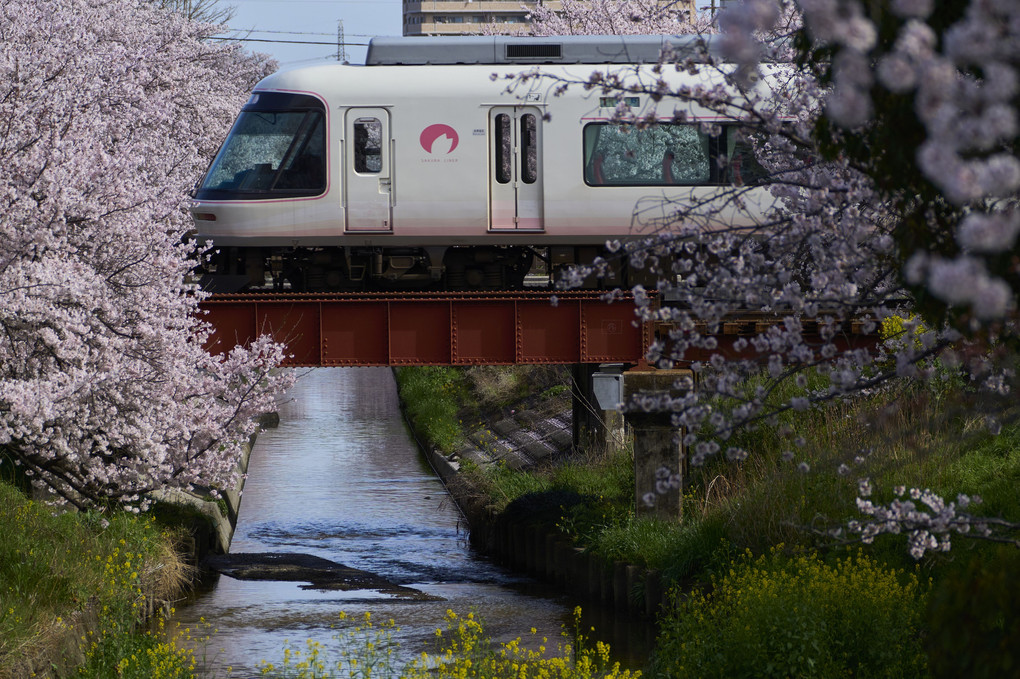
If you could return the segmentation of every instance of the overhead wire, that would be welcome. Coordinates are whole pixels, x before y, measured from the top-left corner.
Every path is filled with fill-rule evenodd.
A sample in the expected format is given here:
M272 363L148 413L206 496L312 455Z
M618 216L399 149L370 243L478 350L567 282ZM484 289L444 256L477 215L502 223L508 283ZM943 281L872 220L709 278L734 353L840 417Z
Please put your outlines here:
M284 44L315 45L321 45L336 46L336 41L329 42L315 41L299 41L272 39L246 38L234 37L214 36L213 39L246 42L254 42ZM346 42L345 45L362 46L368 46L368 42Z
M289 0L290 4L302 3L305 4L373 4L375 5L380 4L386 0ZM233 0L236 4L241 5L259 2L264 3L270 2L279 4L279 0Z
M262 33L273 34L296 35L335 36L336 33L301 31L295 31L275 30L250 28L235 28L226 26L221 29L227 31L246 33ZM352 33L348 35L355 37L369 37L367 38L377 37L373 34L354 34Z
M292 35L327 36L335 36L331 33L303 31L294 31L251 29L242 29L227 27L223 27L223 31L232 31L238 33L244 33L246 37L223 36L217 35L212 39L245 42L253 42L279 44L287 44L333 46L337 44L335 40L328 42L320 41L292 40L249 37L253 34ZM368 46L368 42L355 42L345 41L345 45L358 46ZM352 37L372 38L377 36L365 34L348 34Z

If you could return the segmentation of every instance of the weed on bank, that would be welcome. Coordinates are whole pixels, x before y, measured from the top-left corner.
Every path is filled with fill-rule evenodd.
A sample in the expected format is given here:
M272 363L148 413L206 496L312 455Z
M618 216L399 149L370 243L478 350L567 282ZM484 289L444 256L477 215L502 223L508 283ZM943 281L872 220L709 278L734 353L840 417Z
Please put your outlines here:
M174 679L190 678L194 662L190 652L179 650L164 634L159 616L147 627L141 626L152 599L170 599L180 590L187 574L168 536L151 519L118 512L106 517L90 513L55 513L51 507L29 500L16 487L0 482L0 678L25 679L25 667L60 665L69 657L85 662L76 676L101 678Z
M888 570L861 553L835 560L832 566L813 554L787 558L777 549L769 555L753 558L749 553L733 563L727 572L711 579L711 587L686 595L676 594L674 613L663 620L656 656L655 676L677 679L699 679L743 677L778 679L789 677L926 677L926 660L920 634L925 606L925 591L914 572Z

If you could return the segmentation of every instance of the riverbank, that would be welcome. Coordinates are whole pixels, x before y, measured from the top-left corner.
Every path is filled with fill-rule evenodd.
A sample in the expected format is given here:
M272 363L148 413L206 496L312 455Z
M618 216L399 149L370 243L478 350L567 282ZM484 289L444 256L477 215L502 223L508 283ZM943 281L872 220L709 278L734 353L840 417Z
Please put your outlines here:
M257 437L253 434L238 462L238 484L214 496L209 490L156 492L150 510L141 516L117 511L107 517L91 513L70 512L58 514L24 494L25 488L0 482L0 679L91 677L117 676L144 679L190 677L195 658L186 645L169 644L162 628L166 616L201 575L200 565L210 555L229 551L251 451ZM279 418L274 412L260 418L260 430L277 426Z
M929 488L951 498L960 493L983 496L980 512L1020 522L1020 501L1014 492L1020 477L1020 427L1014 425L993 437L980 426L964 386L951 382L922 388L904 384L893 390L834 403L794 417L790 412L754 432L738 435L727 443L749 453L742 464L719 459L690 470L685 483L682 521L668 522L634 517L631 484L610 482L604 457L589 452L550 459L534 466L513 468L494 459L480 464L467 452L429 441L430 428L408 403L408 415L455 496L464 498L474 533L481 533L487 546L497 544L513 565L544 571L534 560L542 541L568 575L544 574L555 583L605 582L605 577L584 577L579 554L610 568L633 603L639 603L649 587L625 580L627 572L658 572L667 604L659 615L655 671L670 676L762 676L746 668L773 665L781 672L803 672L772 643L781 643L818 670L804 676L829 676L843 672L892 672L907 676L954 676L1017 665L1013 648L1020 648L1020 625L1002 624L1020 609L1020 591L1003 580L1020 565L1015 546L959 538L950 554L930 553L917 563L908 555L905 537L886 535L866 544L840 544L826 530L859 518L855 503L861 478L870 478L876 502L894 498L895 485ZM472 391L470 369L423 369L439 381L429 398L431 411L453 412L445 426L460 447L472 439L453 426L482 402ZM953 615L978 619L982 634L960 635ZM516 408L512 399L481 420L494 423ZM545 511L540 521L554 537L535 538L534 513ZM729 670L702 665L711 657L730 657ZM398 371L401 387L420 378L413 368ZM752 632L750 637L724 626L735 621ZM755 602L740 599L748 591L762 593ZM976 595L986 608L979 611L968 597ZM695 630L689 626L693 615L705 622Z
M616 612L653 619L662 607L665 595L659 571L623 561L606 561L596 551L584 548L571 533L575 520L583 520L591 498L598 498L602 516L627 514L632 503L634 480L630 448L572 450L571 373L564 368L479 367L464 371L442 368L397 372L408 423L427 458L469 520L471 544L503 565L555 584L579 599Z
M259 427L243 447L241 456L237 461L237 481L233 488L224 489L215 494L208 488L195 488L191 493L178 489L158 491L152 495L154 501L148 513L167 528L181 528L178 547L186 563L196 569L199 577L203 574L203 565L208 556L224 554L229 551L236 527L252 451L260 432L279 426L279 415L275 412L265 414L258 419Z
M587 530L593 509L602 521L613 521L632 513L634 480L631 447L572 449L571 371L563 366L551 367L479 367L467 369L431 368L396 371L409 425L429 461L467 517L471 528L471 544L503 565L551 583L580 600L623 616L635 616L653 622L666 601L661 571L638 563L606 559L578 538L577 532ZM435 431L452 432L459 428L460 432L437 445Z
M635 519L627 455L562 454L525 469L495 459L481 465L462 447L471 435L452 439L458 447L430 451L452 465L453 483L473 481L469 497L485 522L508 525L512 554L536 554L535 542L517 537L526 521L541 521L567 549L557 560L567 563L574 553L662 572L663 589L674 593L658 618L658 646L652 672L669 677L758 676L771 662L777 676L1011 676L1020 644L1020 591L1014 579L1020 563L1016 547L957 538L951 553L931 554L915 565L901 536L882 536L869 545L841 545L819 530L854 517L851 508L863 474L872 479L874 502L892 498L895 484L918 485L954 498L958 491L985 498L978 511L1020 522L1020 426L1008 425L995 437L981 427L967 392L949 384L944 390L906 388L830 405L731 440L749 452L744 463L717 461L690 471L685 489L683 522ZM32 523L19 538L0 536L0 568L21 567L30 577L21 584L3 571L4 594L22 596L17 614L7 612L10 599L0 601L7 628L46 635L52 628L31 619L52 590L64 597L61 610L75 612L102 605L96 585L80 586L71 581L60 558L67 545L90 542L96 533L115 538L87 515L63 522L84 521L84 534ZM476 395L457 370L433 369L436 382L420 391L431 405L454 395L453 424L470 423L471 432L491 432L496 421L543 408L564 395L565 386L501 375L496 383L513 385L513 399ZM273 530L257 529L258 539L293 540L267 513L271 510L292 514L303 537L320 546L349 544L352 534L337 527L337 507L349 507L360 521L365 511L349 505L350 489L324 511L333 540L323 544L319 525L310 526L307 506L293 507L272 498L254 513ZM97 553L72 552L69 563L95 561L110 578L132 591L142 537L127 535ZM269 476L268 483L321 484L314 496L334 490L340 477L378 478L329 461L336 475L293 472L306 456L302 450L286 450L283 476ZM395 466L359 448L357 458L383 473L384 484L362 488L383 511L424 516L435 510L428 503L412 513L381 500L381 488L391 488L410 498L426 499L430 493L391 481ZM359 403L356 417L342 416L329 398L351 400L345 391L325 384L313 400L330 419L380 426L379 410ZM1 655L23 656L27 647L0 629ZM11 500L12 515L2 517L5 530L34 514ZM150 634L135 656L171 652ZM399 532L392 541L402 564L407 554L407 533ZM124 661L133 654L114 649L96 657ZM371 559L379 558L378 533L369 530ZM478 413L483 404L489 418L458 418L461 413ZM142 591L127 603L158 599ZM351 445L350 436L332 434L327 438ZM422 611L428 604L416 603L402 612ZM57 611L50 618L85 617ZM295 428L322 430L294 421ZM797 450L793 461L782 453Z
M0 482L0 679L121 676L153 679L178 675L155 672L156 667L186 669L193 659L164 642L157 625L142 629L143 621L159 621L169 603L179 597L193 573L179 556L178 532L165 532L152 518L116 512L107 519L96 514L71 512L55 515L50 508L26 498L17 487Z

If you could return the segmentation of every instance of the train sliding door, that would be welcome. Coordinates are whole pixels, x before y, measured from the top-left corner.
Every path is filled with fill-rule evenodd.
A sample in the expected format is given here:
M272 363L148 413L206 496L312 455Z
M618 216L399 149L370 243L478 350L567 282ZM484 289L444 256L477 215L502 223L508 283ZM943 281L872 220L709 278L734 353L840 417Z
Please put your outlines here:
M489 113L490 230L511 231L542 231L544 227L543 218L541 111L535 107L519 106L493 107Z
M343 201L346 231L392 232L393 227L392 219L393 197L393 170L389 112L381 108L351 108L346 111L343 147Z

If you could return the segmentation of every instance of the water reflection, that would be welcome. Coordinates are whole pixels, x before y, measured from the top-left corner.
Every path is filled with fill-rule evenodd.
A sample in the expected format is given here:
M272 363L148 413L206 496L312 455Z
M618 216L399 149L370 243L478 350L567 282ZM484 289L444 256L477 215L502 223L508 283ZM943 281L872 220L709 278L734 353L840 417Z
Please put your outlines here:
M303 375L280 408L280 427L261 434L252 455L231 552L293 552L314 555L378 574L398 584L413 587L442 601L420 601L367 591L338 592L306 589L294 582L241 581L222 576L178 609L177 622L194 630L202 617L216 629L204 650L199 649L207 672L214 676L255 676L260 660L279 661L286 641L303 645L308 638L328 644L341 611L357 617L370 610L374 620L394 619L401 630L393 635L401 644L402 658L408 660L433 646L435 629L442 625L446 610L479 612L491 637L507 641L537 628L541 637L557 638L570 615L571 602L550 593L530 580L506 572L470 550L463 518L419 453L404 427L391 372L386 368L315 369Z

